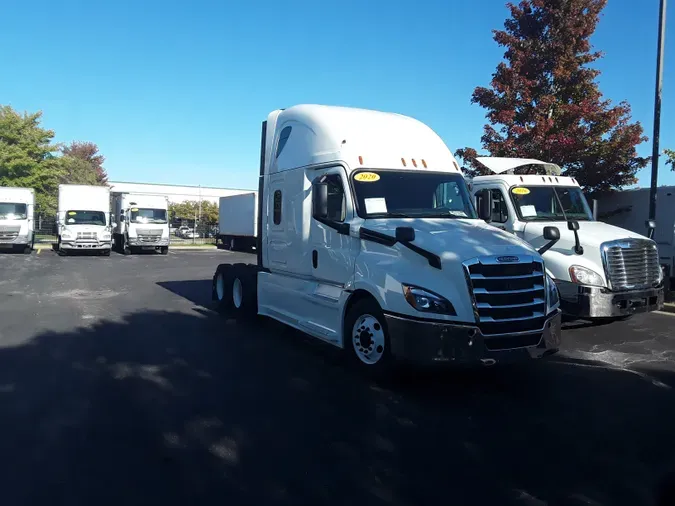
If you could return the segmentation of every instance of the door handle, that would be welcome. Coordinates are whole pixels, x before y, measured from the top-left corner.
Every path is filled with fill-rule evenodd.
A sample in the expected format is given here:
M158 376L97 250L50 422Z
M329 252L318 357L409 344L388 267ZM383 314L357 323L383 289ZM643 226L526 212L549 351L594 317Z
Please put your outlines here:
M316 269L318 265L318 252L317 250L313 250L312 253L312 258L313 268L315 268Z

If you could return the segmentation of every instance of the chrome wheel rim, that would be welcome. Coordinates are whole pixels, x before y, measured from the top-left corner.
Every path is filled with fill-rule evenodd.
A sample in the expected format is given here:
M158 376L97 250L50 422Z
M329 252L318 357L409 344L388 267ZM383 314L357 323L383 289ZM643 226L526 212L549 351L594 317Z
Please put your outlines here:
M353 347L357 357L364 363L369 365L373 365L380 361L384 354L385 350L385 337L384 330L378 319L371 315L366 314L359 317L354 324L351 334Z

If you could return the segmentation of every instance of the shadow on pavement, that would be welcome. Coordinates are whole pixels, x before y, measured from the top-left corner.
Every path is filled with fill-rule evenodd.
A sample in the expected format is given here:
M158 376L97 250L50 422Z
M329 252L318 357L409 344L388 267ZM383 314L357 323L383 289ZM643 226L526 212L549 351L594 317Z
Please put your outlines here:
M158 282L157 285L176 294L196 304L207 308L213 306L211 299L212 279L201 280L166 281Z
M339 359L292 333L281 333L278 325L240 326L203 311L190 313L146 312L131 314L123 321L102 322L69 333L37 335L28 345L0 349L0 447L5 465L0 480L4 505L62 504L75 505L110 504L238 504L415 505L436 503L514 505L650 504L657 478L674 466L675 376L663 372L659 383L619 370L553 361L524 368L402 375L385 384L375 384L345 368ZM181 288L201 305L200 286L187 284Z

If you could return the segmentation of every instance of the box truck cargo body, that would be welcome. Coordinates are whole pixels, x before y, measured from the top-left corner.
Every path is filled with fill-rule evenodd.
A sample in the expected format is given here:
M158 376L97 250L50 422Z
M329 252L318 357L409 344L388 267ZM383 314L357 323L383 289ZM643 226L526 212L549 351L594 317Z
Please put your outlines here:
M113 214L115 222L114 235L114 245L117 250L127 254L144 250L155 250L167 255L170 242L170 233L168 217L168 198L164 196L135 193L113 193Z
M0 187L0 251L9 249L20 250L28 254L32 251L34 243L34 212L35 194L33 188L7 187Z
M257 192L220 197L219 202L219 232L217 238L217 247L238 251L247 251L255 247L257 235L258 203L258 196Z
M68 254L69 252L90 250L97 251L109 257L112 245L112 232L110 210L110 189L106 186L60 184L58 191L57 237L57 247L60 254Z

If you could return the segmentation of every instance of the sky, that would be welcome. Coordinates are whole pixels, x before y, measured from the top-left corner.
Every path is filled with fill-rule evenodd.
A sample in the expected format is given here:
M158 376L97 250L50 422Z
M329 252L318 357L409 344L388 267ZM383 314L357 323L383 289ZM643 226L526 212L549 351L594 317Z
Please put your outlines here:
M369 108L410 115L426 123L440 135L452 151L467 146L479 148L485 111L469 101L475 86L487 85L504 52L492 39L492 29L501 29L508 14L504 0L418 0L264 1L251 2L150 0L132 1L37 0L4 3L0 23L0 102L21 111L43 111L43 126L56 131L55 141L85 140L95 142L106 159L105 166L111 180L255 189L259 161L260 125L270 111L301 103L316 103ZM643 157L651 154L659 0L609 0L592 42L606 56L594 65L601 71L600 90L615 103L627 99L650 140L637 149ZM675 149L675 9L671 8L671 26L666 36L661 141L661 147ZM660 161L659 184L675 184L675 176ZM639 173L640 187L649 185L650 167Z

